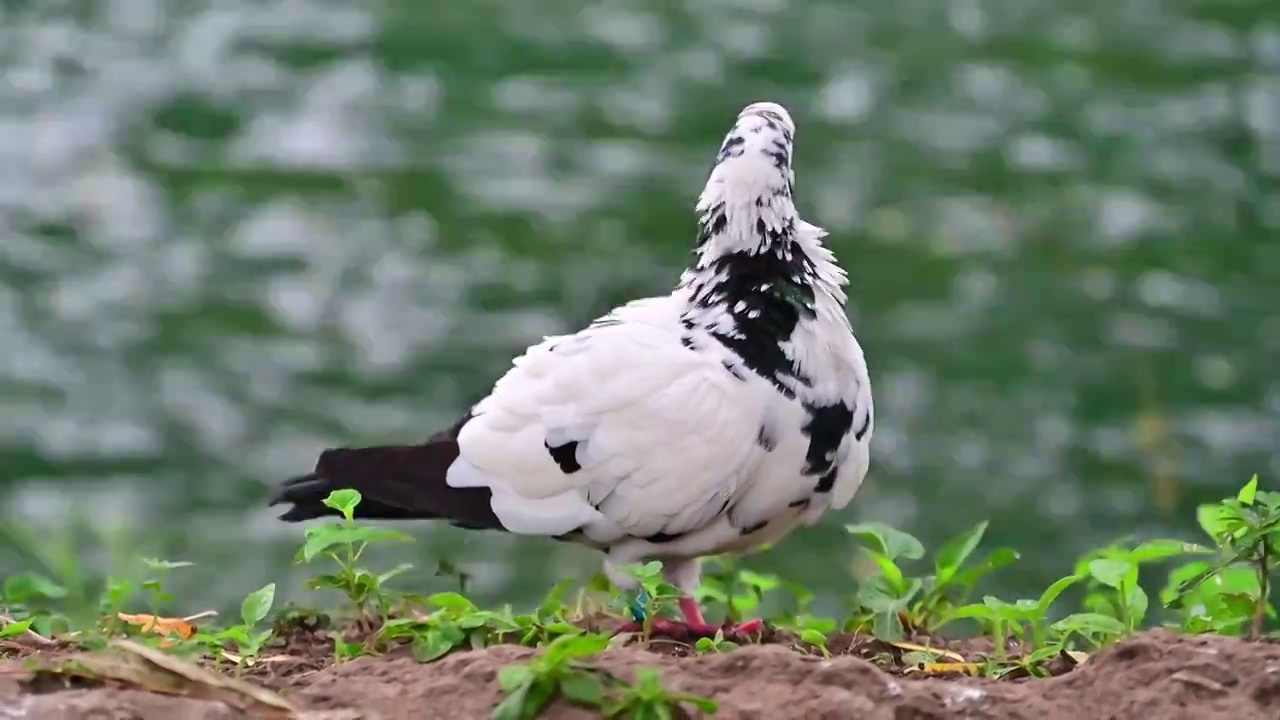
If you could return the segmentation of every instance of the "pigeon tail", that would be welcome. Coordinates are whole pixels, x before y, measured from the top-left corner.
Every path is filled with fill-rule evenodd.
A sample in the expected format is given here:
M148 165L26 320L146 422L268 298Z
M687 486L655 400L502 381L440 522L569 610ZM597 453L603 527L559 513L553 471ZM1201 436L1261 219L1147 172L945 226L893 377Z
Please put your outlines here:
M362 495L354 513L356 518L398 520L421 519L442 519L468 529L505 529L491 508L492 493L488 487L451 487L446 482L448 470L460 454L455 433L439 433L423 444L329 449L320 454L314 472L286 481L269 505L292 504L279 518L289 523L342 514L322 502L335 490L354 489Z

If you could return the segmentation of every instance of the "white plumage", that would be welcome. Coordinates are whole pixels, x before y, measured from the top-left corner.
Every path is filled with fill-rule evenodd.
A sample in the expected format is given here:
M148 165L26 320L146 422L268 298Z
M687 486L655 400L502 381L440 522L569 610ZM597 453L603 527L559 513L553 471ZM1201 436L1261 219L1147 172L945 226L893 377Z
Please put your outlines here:
M663 560L667 578L687 593L698 584L698 558L714 553L751 550L850 502L867 473L873 424L871 389L864 357L845 314L845 275L823 243L824 230L798 219L793 200L792 143L795 127L787 111L773 102L747 105L726 137L698 204L699 234L693 262L671 295L637 300L617 308L578 333L548 338L527 350L451 434L437 435L433 443L453 443L443 483L413 479L413 466L362 486L358 472L325 472L324 457L306 482L324 481L324 489L352 485L407 516L452 518L469 527L494 526L519 534L571 537L607 552L606 572L619 587L635 587L619 567L650 559ZM480 519L470 504L465 518L445 494L482 492L493 518ZM330 453L393 452L374 448ZM298 492L277 499L300 504Z

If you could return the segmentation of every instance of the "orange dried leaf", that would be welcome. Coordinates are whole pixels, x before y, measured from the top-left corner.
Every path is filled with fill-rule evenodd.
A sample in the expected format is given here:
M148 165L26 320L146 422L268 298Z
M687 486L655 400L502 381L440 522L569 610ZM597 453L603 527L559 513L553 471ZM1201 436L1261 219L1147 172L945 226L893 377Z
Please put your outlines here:
M135 614L117 613L118 619L130 625L137 626L144 632L149 632L166 637L175 636L184 640L189 639L196 633L196 628L192 623L180 618L163 618L148 614Z
M924 653L933 656L947 659L962 664L966 662L964 657L955 652L941 648L935 648L908 642L898 641L889 643L889 644L900 649L910 652L915 652Z
M914 670L928 674L940 674L961 673L975 676L981 674L982 666L980 663L961 662L941 662L937 663L925 663L915 668L910 668L906 671Z

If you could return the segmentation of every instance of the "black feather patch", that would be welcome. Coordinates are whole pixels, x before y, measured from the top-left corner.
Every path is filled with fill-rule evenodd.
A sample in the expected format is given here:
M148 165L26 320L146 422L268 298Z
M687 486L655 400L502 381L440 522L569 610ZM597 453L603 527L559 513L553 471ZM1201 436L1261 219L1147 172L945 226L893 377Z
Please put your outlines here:
M747 369L771 382L784 396L794 397L793 384L810 385L812 380L798 373L794 362L783 349L783 343L789 341L800 321L816 318L815 292L810 282L816 271L812 262L798 245L784 238L795 231L791 221L780 231L761 224L756 229L771 246L769 251L757 253L731 253L717 258L689 284L694 294L688 322L697 313L715 307L721 307L733 320L732 330L708 330L711 336L742 359Z
M805 403L804 408L809 416L809 421L803 426L802 431L809 439L809 444L806 454L806 466L803 473L807 475L824 475L833 469L835 456L844 438L850 431L853 421L853 409L843 402L830 405L820 405Z
M772 452L776 446L776 441L765 427L760 427L757 436L757 445L767 452Z
M572 474L582 469L576 457L576 452L579 445L579 441L570 441L561 445L556 446L552 446L544 441L544 445L548 450L553 459L565 474Z

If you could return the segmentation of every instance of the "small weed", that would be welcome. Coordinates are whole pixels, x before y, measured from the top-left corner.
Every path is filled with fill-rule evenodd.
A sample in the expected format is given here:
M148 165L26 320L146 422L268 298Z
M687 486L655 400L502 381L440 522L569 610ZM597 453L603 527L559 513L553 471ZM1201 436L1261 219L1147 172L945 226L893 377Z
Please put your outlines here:
M1258 479L1256 475L1234 496L1215 504L1201 506L1198 511L1198 523L1216 544L1217 563L1197 562L1186 565L1174 572L1164 596L1167 605L1179 605L1182 610L1182 628L1189 632L1218 632L1237 633L1247 624L1249 637L1255 638L1261 635L1266 617L1275 617L1275 611L1270 602L1271 588L1270 577L1277 559L1277 543L1280 539L1280 493L1257 490Z
M561 695L571 702L588 707L602 708L605 700L603 686L597 671L581 666L577 661L597 654L607 647L610 638L598 635L565 635L551 642L540 656L525 665L505 666L498 674L499 685L506 696L495 708L492 714L493 720L524 720L535 717L552 702L557 695Z
M197 633L193 639L211 649L215 659L221 656L230 657L240 667L251 665L256 660L265 644L274 634L274 627L258 628L259 624L265 620L275 601L276 584L271 583L248 595L241 604L240 613L241 623L212 633ZM235 656L229 656L223 649L228 643L233 643L236 652Z
M680 716L679 709L682 704L688 704L705 714L715 714L719 708L712 699L686 693L676 693L668 691L663 687L660 674L655 670L647 668L639 668L636 673L636 685L622 687L617 700L609 702L605 708L605 717L616 717L623 716L637 720L669 720Z
M855 609L845 626L851 630L869 628L877 638L892 641L902 638L904 620L914 629L931 633L959 616L952 611L965 601L976 583L985 576L1017 560L1019 554L1009 549L997 549L979 563L966 565L985 533L988 524L984 522L945 544L935 557L933 574L920 577L907 576L901 562L923 559L924 547L915 537L877 522L848 525L846 530L864 544L863 549L878 571L863 579L854 600Z
M305 532L305 541L297 556L298 562L309 563L321 556L330 558L338 567L337 573L318 575L308 584L311 589L332 588L343 592L354 607L357 619L364 620L372 609L383 623L387 620L392 601L384 586L388 580L412 567L407 564L402 564L388 571L377 574L362 568L358 564L367 548L376 543L412 541L412 536L397 531L358 525L354 519L354 511L361 498L357 490L343 489L332 492L323 502L327 506L342 513L342 521L308 527Z

